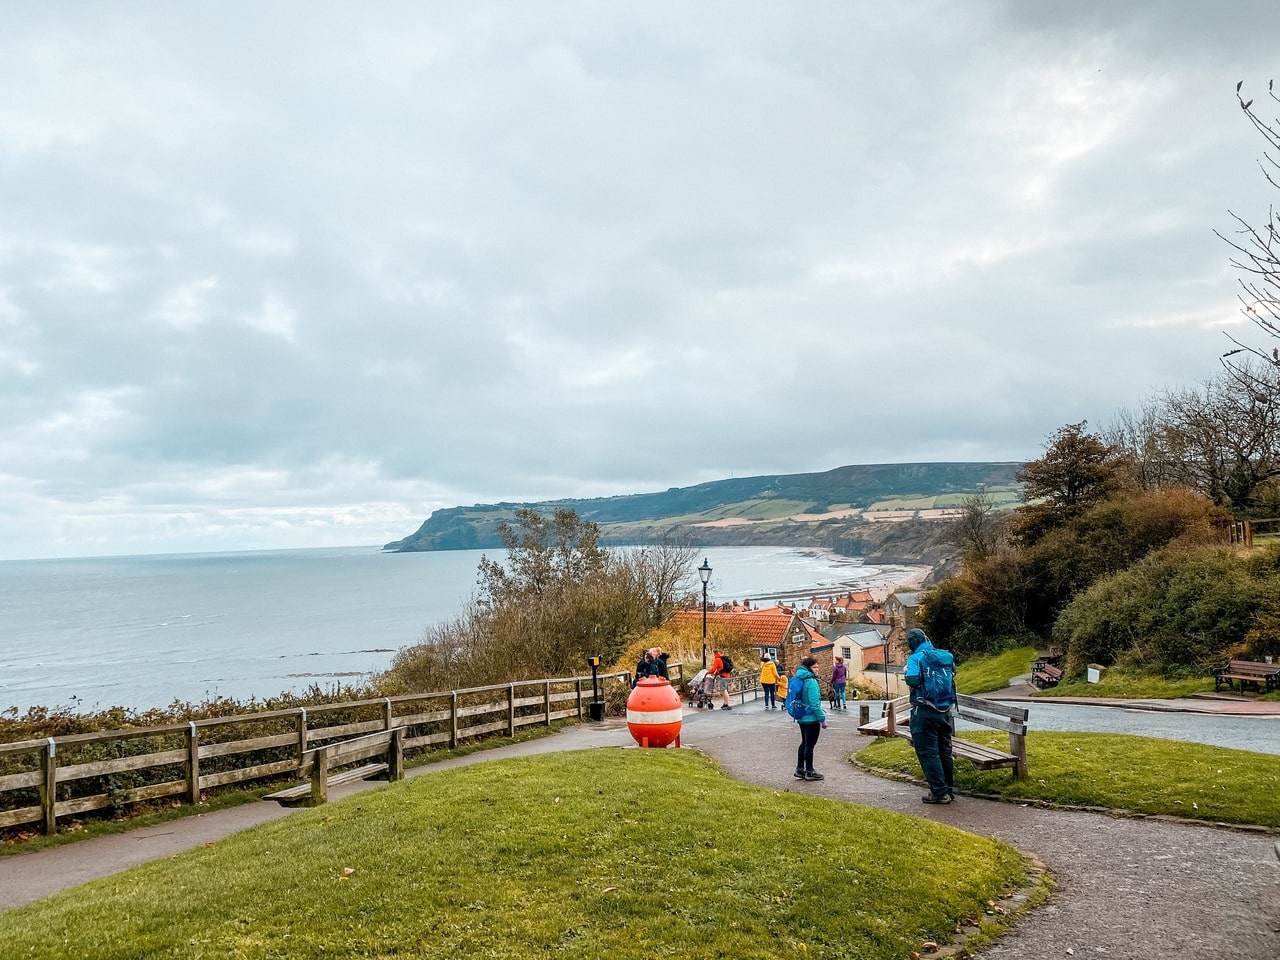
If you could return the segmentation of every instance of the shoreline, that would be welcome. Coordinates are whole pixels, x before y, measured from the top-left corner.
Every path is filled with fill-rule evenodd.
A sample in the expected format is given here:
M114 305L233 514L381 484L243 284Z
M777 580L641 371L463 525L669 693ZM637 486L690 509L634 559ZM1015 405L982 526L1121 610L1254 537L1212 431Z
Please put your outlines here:
M900 589L921 590L935 568L928 564L879 563L868 558L844 555L825 547L791 547L800 553L840 560L879 571L870 575L841 579L835 584L819 584L781 591L771 591L743 598L749 602L765 601L782 602L789 599L795 601L803 598L805 604L814 597L835 597L844 591L865 590L871 593L875 602L881 603Z

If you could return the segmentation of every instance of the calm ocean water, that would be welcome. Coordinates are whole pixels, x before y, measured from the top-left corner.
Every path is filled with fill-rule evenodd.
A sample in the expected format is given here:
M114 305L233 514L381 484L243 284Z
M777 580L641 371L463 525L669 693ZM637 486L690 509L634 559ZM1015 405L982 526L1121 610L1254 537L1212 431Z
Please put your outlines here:
M243 699L361 680L388 666L396 649L416 643L425 628L458 613L473 593L481 550L385 555L378 547L0 562L0 709L76 704L87 710L116 706L144 708L220 695ZM832 592L883 573L856 560L801 549L740 547L704 550L714 571L709 593L712 603L751 597ZM701 586L691 570L691 588Z

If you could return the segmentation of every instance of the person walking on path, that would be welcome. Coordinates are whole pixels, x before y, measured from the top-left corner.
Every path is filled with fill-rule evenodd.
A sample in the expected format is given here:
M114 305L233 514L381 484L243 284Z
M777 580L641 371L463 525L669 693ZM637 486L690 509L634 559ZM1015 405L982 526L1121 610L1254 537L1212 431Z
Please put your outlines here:
M777 692L780 675L776 665L771 658L766 655L761 658L759 681L764 695L765 710L777 710Z
M956 705L956 693L954 685L954 659L948 651L935 649L922 629L914 628L907 632L905 641L910 653L904 671L904 678L910 690L911 715L910 728L913 746L931 793L921 798L928 804L949 804L955 800L954 786L953 725L951 710Z
M802 737L797 751L797 762L794 776L796 780L819 781L826 778L814 770L814 750L822 729L827 727L826 715L823 709L820 684L812 669L818 664L816 658L809 656L804 658L796 671L792 682L800 685L800 690L791 692L808 708L803 717L797 718Z
M717 679L717 683L722 702L721 710L732 710L730 699L729 689L733 666L732 659L724 655L717 648L714 652L714 657L710 671Z
M776 696L778 704L785 704L788 691L789 682L789 678L785 670L780 666L776 666L777 678L777 685Z
M836 710L846 710L846 700L847 670L843 658L837 656L832 670L833 706Z

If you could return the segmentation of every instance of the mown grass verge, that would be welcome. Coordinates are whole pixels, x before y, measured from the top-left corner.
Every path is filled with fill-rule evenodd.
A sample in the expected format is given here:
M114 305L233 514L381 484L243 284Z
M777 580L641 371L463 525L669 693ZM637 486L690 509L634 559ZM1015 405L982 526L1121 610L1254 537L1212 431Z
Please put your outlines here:
M157 802L148 806L138 805L115 816L94 815L60 821L57 833L41 836L34 828L10 829L0 843L0 856L24 854L102 836L117 834L259 801L264 795L280 788L281 782L245 788L224 787L194 805L178 801ZM550 725L522 728L512 737L494 737L461 743L456 747L411 753L406 756L405 768L413 768L508 745L549 736L577 721L561 720Z
M1007 920L989 916L989 902L1027 882L1029 868L1013 848L927 820L738 783L692 750L599 749L477 764L404 781L243 832L216 844L128 871L0 915L0 956L18 958L233 958L251 960L282 957L571 958L735 957L901 958L977 919L979 943Z
M1035 647L1023 646L991 655L979 655L967 658L957 664L956 675L956 687L959 692L973 695L1007 688L1014 677L1027 674L1036 655Z
M1118 734L1030 731L1027 736L1029 776L1015 781L1007 770L979 771L960 758L955 762L955 780L958 791L998 796L1011 801L1037 801L1069 806L1088 806L1231 823L1280 827L1280 756L1161 739ZM920 778L920 771L913 749L904 739L879 739L853 756L855 764L873 773L883 771ZM963 738L1007 750L1007 734L964 730Z
M1095 697L1125 699L1176 699L1191 696L1198 693L1215 691L1213 676L1174 679L1145 675L1132 675L1116 671L1108 671L1103 673L1098 683L1090 683L1083 679L1065 682L1036 692L1034 696L1057 697Z

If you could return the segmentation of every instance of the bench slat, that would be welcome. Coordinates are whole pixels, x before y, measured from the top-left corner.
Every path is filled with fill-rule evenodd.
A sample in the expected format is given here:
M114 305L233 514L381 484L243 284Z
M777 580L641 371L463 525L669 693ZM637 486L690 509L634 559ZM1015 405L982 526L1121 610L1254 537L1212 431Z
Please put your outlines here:
M387 763L376 763L341 771L327 778L326 783L331 787L358 780L369 779L381 773L385 773L389 768ZM311 790L311 783L305 783L263 796L263 800L271 800L284 803L310 796Z

